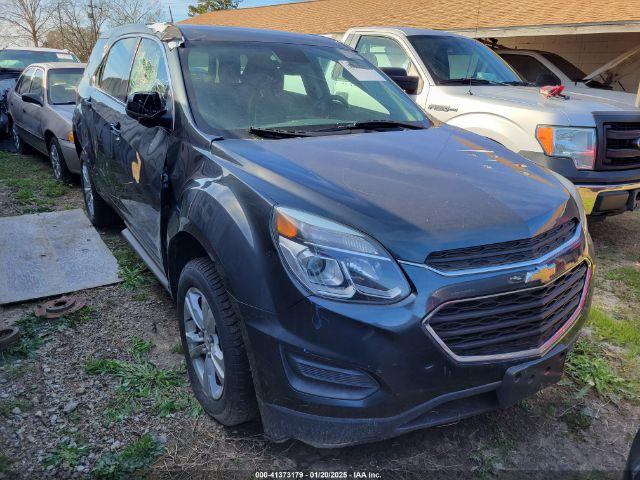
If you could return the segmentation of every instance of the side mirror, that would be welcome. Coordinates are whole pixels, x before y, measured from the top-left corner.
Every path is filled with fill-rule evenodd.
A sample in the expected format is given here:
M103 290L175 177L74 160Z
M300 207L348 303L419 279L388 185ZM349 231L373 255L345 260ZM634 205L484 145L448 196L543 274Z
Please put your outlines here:
M135 92L128 96L126 107L126 112L128 116L139 121L144 124L157 124L160 120L166 111L162 103L160 96L157 92Z
M409 76L405 69L399 68L384 67L380 69L388 76L401 88L409 95L414 95L418 93L419 83L419 76Z
M23 102L28 103L35 104L39 106L43 106L43 103L41 98L39 94L33 93L26 93L22 94L21 98Z

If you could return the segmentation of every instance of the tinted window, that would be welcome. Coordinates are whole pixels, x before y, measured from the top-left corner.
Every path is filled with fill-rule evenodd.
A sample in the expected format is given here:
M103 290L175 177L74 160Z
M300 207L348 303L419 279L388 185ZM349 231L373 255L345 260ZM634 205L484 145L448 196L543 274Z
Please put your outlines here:
M169 90L169 80L162 47L152 40L148 39L142 39L135 58L131 72L129 87L129 93L142 92L157 92L165 104Z
M35 71L31 84L29 92L36 95L41 99L43 99L43 83L44 73L42 69L38 68Z
M501 56L524 78L529 82L534 83L547 77L547 82L541 82L547 84L552 83L557 85L561 83L560 79L549 69L539 61L533 57L527 55L511 54L505 54Z
M518 83L522 81L513 70L496 54L486 46L474 40L462 37L441 35L421 35L408 37L410 41L437 84L463 84L465 80L471 79L481 81L485 83Z
M47 82L48 86L48 100L50 104L74 104L76 97L76 88L79 83L83 73L83 69L53 69L48 72Z
M79 62L78 58L74 55L70 53L62 52L36 51L4 49L0 51L0 68L18 69L22 70L32 63L59 62Z
M17 85L16 88L17 93L21 95L28 92L30 87L31 82L35 69L31 68L24 71L20 81Z
M111 48L102 69L99 84L100 88L112 96L122 101L126 99L129 75L131 68L131 64L137 40L136 38L125 38L116 42Z
M179 50L190 105L199 126L209 131L248 135L249 127L272 128L293 128L297 130L330 128L341 124L373 120L392 120L406 122L427 122L424 114L392 81L375 69L358 54L349 49L303 45L242 42L231 43L195 42Z

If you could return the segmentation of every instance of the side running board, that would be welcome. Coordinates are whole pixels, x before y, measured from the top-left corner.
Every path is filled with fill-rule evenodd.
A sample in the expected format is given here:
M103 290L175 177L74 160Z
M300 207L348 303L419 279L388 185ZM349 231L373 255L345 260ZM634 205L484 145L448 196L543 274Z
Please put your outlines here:
M160 267L146 252L142 246L127 227L121 233L126 240L136 253L143 261L165 289L169 290L169 283L167 278Z

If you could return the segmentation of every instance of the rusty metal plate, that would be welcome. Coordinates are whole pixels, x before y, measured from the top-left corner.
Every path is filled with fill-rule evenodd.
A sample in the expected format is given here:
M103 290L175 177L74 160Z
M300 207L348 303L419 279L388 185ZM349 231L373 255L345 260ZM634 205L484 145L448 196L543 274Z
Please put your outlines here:
M4 304L58 295L119 282L117 261L88 220L81 209L0 218L0 304Z

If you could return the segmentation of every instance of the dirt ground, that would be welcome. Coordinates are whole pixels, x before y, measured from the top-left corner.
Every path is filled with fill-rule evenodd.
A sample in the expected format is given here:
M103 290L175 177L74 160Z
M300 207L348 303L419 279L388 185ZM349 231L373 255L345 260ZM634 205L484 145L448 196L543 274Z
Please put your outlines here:
M123 284L83 291L89 307L71 319L45 325L30 316L37 301L0 308L0 325L18 323L32 333L23 350L0 358L0 478L124 478L135 473L155 478L256 478L255 471L360 471L374 474L372 478L620 478L631 442L640 424L637 381L638 298L637 269L640 258L640 212L614 217L590 227L598 254L597 289L594 305L604 317L585 330L584 350L570 378L511 409L490 413L441 427L415 432L385 442L341 449L318 450L295 441L276 445L263 438L259 422L235 428L224 428L197 409L186 382L174 306L169 297L136 260L116 230L99 232L120 261ZM66 187L59 195L23 194L22 187L0 176L0 216L36 211L81 207L81 195L77 184ZM44 156L23 156L20 161L29 163L36 190L44 180L37 175L50 175ZM0 153L0 173L4 162L16 162L17 156ZM616 323L607 338L609 319Z

